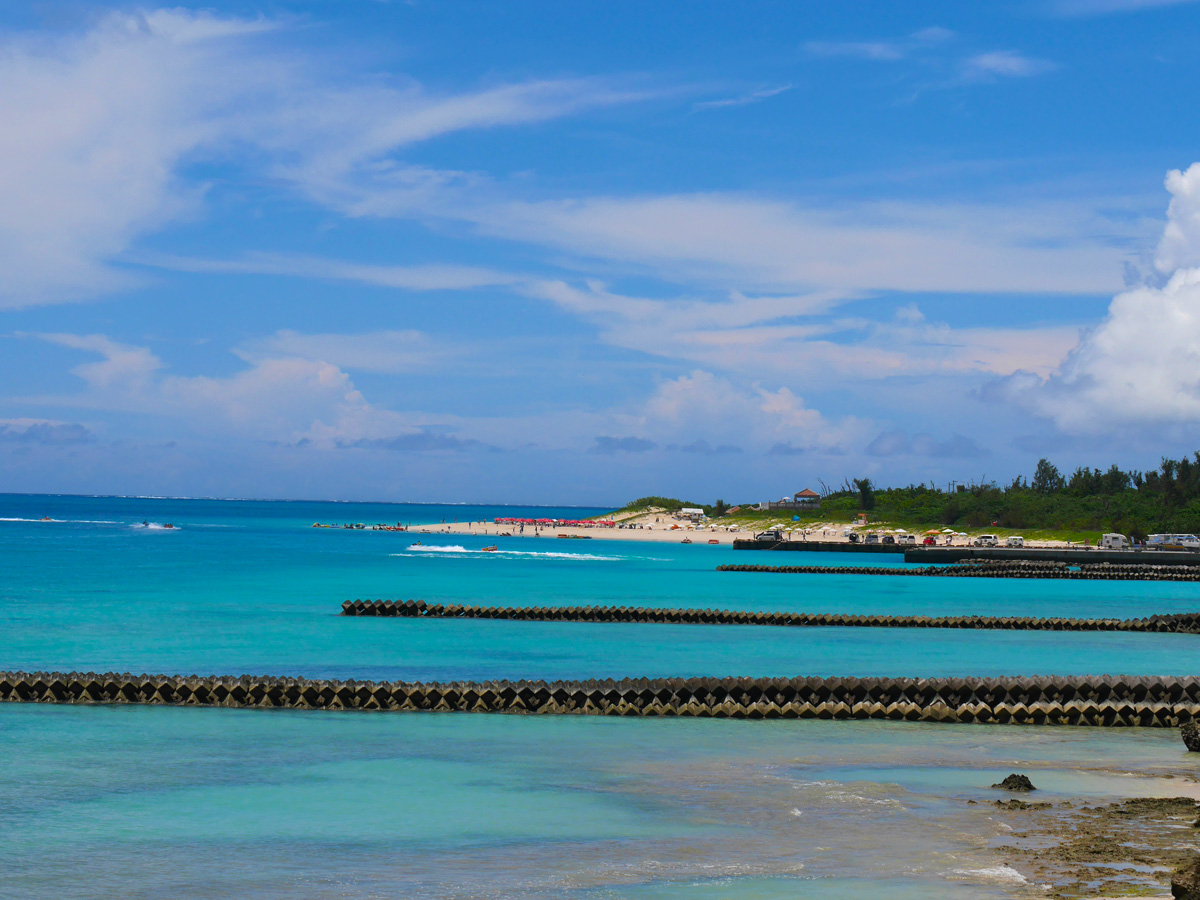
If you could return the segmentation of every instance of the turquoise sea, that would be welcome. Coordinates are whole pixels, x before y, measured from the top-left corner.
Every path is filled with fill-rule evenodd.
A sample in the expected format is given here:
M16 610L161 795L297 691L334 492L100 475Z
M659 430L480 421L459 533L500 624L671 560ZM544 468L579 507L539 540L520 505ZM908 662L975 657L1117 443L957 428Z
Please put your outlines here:
M1035 896L1038 891L1004 863L1002 824L965 801L994 799L988 785L1019 766L1050 796L1102 798L1162 792L1157 774L1189 775L1193 768L1175 734L1157 731L809 722L746 722L140 708L79 708L0 705L0 897L279 898L818 898L888 894L896 898ZM1190 636L912 631L346 619L337 615L343 599L377 597L514 604L569 603L861 612L1136 616L1200 608L1200 584L773 576L714 572L718 564L762 555L703 545L513 538L484 555L484 538L409 534L311 528L312 522L423 523L521 515L577 518L599 510L2 495L0 499L0 669L279 674L374 679L601 677L676 675L1195 673L1200 641ZM846 565L854 557L810 555L804 561Z

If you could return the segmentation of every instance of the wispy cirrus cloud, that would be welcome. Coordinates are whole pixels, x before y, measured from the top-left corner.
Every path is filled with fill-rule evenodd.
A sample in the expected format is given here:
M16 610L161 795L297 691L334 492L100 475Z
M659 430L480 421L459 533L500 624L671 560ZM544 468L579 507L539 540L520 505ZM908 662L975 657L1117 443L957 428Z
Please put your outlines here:
M1024 78L1046 73L1058 68L1058 64L1048 60L1031 57L1014 50L967 51L954 33L946 29L935 27L917 32L903 39L886 41L810 41L803 47L809 56L817 58L843 58L874 62L894 63L908 61L921 64L931 72L939 73L944 82L943 87L973 82L994 81L1003 78Z
M818 204L740 194L696 194L585 197L567 200L486 205L466 212L486 234L569 250L583 258L636 265L670 281L745 290L804 291L941 291L1089 293L1117 288L1122 251L1111 239L1115 232L1131 239L1142 235L1142 223L1105 218L1089 204L1033 200L1012 205L939 202Z
M1191 4L1197 0L1051 0L1050 9L1052 13L1066 17L1088 17L1117 14L1130 13Z
M0 168L0 268L0 309L84 299L140 283L136 273L113 264L139 238L203 210L203 190L180 174L187 165L202 161L228 161L281 181L326 204L350 206L342 186L364 176L390 186L393 204L404 191L414 202L465 176L405 163L401 153L414 145L450 133L541 122L600 106L632 102L647 95L597 79L532 80L452 93L435 93L410 80L356 77L313 57L280 51L267 39L282 26L268 19L246 19L176 9L106 15L83 34L6 36L0 43ZM338 277L443 281L447 272L342 272Z
M695 103L693 108L697 110L715 109L748 105L758 103L792 90L792 84L756 90L739 96Z
M801 47L808 55L818 58L845 58L883 62L895 62L909 58L955 37L954 31L938 26L932 26L914 32L902 39L888 40L807 41Z
M966 59L963 65L964 76L970 79L983 79L1007 77L1024 78L1052 71L1058 67L1056 63L1046 60L1029 57L1015 51L994 51L975 55Z
M483 287L510 285L524 281L527 276L474 266L441 264L397 265L363 263L294 254L262 253L251 252L237 259L209 259L168 254L139 252L123 256L125 262L172 271L240 275L265 275L345 281L415 291L466 290Z

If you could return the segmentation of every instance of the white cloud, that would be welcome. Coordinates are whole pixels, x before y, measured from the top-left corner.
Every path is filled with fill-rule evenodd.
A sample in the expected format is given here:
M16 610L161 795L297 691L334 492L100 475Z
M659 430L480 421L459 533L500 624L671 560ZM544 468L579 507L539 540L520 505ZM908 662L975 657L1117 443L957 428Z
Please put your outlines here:
M1197 210L1200 206L1200 164L1195 164L1185 172L1172 171L1165 182L1173 196L1156 262L1162 271L1179 265L1163 286L1141 286L1115 296L1104 322L1086 335L1047 379L1025 374L1007 383L1008 393L1068 431L1087 433L1111 432L1131 425L1200 424L1200 267L1200 230L1197 226Z
M1019 370L1048 374L1079 339L1077 327L1006 328L1000 327L953 328L943 323L927 321L914 304L898 308L894 322L835 316L837 308L855 295L826 292L794 296L749 296L733 291L722 301L704 301L691 298L650 299L624 296L610 291L597 281L580 288L561 282L540 282L529 287L530 294L547 300L600 326L602 340L620 347L733 372L747 378L765 375L786 379L800 378L822 383L831 375L846 383L904 375L1011 374Z
M126 257L138 264L175 271L226 274L258 274L351 281L372 285L413 291L462 290L492 286L512 285L523 280L522 276L474 266L434 264L420 265L376 265L315 257L284 254L250 253L239 259L221 260L162 254L140 253Z
M1190 166L1186 171L1172 170L1165 179L1165 184L1172 197L1168 208L1167 221L1155 255L1155 266L1161 273L1169 274L1180 268L1200 265L1200 162Z
M361 334L303 334L284 329L269 337L247 343L235 352L245 360L258 364L270 359L294 358L327 363L340 369L390 374L402 374L441 368L463 356L461 351L435 342L428 335L416 330L387 331Z
M791 90L792 84L757 90L737 97L694 103L694 108L698 110L722 108L747 105L757 103Z
M66 397L36 398L41 403L146 414L183 421L194 432L210 436L221 434L266 441L290 443L306 439L334 440L384 436L412 430L418 423L394 413L371 408L345 372L328 362L296 357L258 357L248 368L227 377L183 376L168 374L162 361L147 348L123 344L101 335L44 334L23 335L100 356L99 360L74 366L70 371L86 384L83 393Z
M663 382L646 402L637 417L641 435L663 440L684 438L728 446L750 444L759 449L783 443L799 448L835 452L864 436L870 425L853 417L833 421L806 405L802 399L785 386L772 390L755 383L748 389L739 387L729 380L704 370L697 371Z
M804 44L804 49L811 55L819 57L846 57L877 61L896 61L906 58L909 48L897 43L881 41L844 41L840 42L820 41L811 41Z
M1001 77L1027 77L1051 71L1058 67L1055 63L1045 60L1028 57L1014 51L993 51L969 57L964 64L964 73L968 78L975 79Z
M762 290L1041 292L1091 293L1118 288L1122 253L1109 238L1114 232L1133 234L1132 226L1113 222L1077 205L1047 201L1008 206L955 203L865 203L832 208L735 194L685 194L665 196L597 197L538 203L510 203L465 211L489 234L559 247L583 256L651 268L656 275L683 282Z
M67 446L91 442L96 436L83 424L55 420L26 418L0 419L0 442L27 445L52 446Z
M275 27L269 20L247 20L179 10L109 14L87 33L54 37L11 36L0 45L0 205L0 309L79 299L137 284L134 274L110 265L141 236L202 210L202 190L180 177L189 163L229 157L263 167L257 171L294 183L315 198L353 213L370 214L369 187L388 186L392 209L402 195L418 198L460 176L405 165L394 154L418 142L455 131L543 121L591 106L629 101L641 95L585 80L546 80L495 86L449 95L433 95L411 81L397 84L374 80L339 84L320 60L296 57L273 49L264 36ZM363 271L365 280L387 273Z
M1059 15L1084 17L1133 12L1189 4L1197 0L1057 0L1051 4L1051 9Z

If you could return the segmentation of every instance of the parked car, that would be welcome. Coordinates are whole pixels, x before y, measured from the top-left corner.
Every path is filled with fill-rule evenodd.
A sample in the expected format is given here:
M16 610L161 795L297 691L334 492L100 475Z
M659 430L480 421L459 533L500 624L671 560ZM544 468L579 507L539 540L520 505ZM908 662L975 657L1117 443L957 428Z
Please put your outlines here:
M936 546L937 541L935 536L930 535L925 537L922 542L923 545L928 546Z
M884 535L882 538L882 544L889 544L893 545L896 544L896 538L891 535Z
M999 538L995 535L984 534L977 537L972 543L972 545L978 547L997 547L999 544Z
M1023 548L1025 545L1024 537L1020 536L1009 536L1005 542L1005 547L1010 548Z
M847 536L850 543L860 543L860 535L855 532L849 532Z
M914 545L917 543L916 535L910 534L905 534L897 537L897 543L901 544Z
M1200 550L1200 538L1192 534L1151 534L1146 543L1146 549L1177 550L1184 550L1195 551Z
M876 544L880 543L880 537L877 533L871 532L866 535L865 542L867 544Z

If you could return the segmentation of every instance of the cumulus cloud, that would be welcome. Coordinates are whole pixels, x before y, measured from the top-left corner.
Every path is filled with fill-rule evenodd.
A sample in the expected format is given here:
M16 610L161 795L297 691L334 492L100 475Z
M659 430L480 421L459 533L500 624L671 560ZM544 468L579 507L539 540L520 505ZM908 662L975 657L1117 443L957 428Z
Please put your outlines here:
M1102 324L1087 332L1056 370L1044 378L1029 373L1016 376L1005 383L1002 390L1070 432L1103 433L1132 424L1196 423L1200 416L1200 267L1200 230L1197 226L1197 211L1200 207L1200 164L1193 164L1186 172L1171 171L1165 182L1173 197L1155 262L1162 273L1171 272L1162 286L1144 285L1116 295Z
M727 445L732 449L748 442L760 448L783 442L813 450L838 451L843 445L861 439L866 424L852 417L831 421L819 411L807 406L802 398L784 385L773 390L757 383L741 386L705 370L696 370L688 374L664 381L644 404L638 417L646 434L663 437L691 433L706 444Z
M411 433L430 423L420 418L377 408L368 403L345 371L325 361L290 357L260 357L243 370L221 377L172 375L162 361L147 348L120 343L102 335L51 334L25 335L102 357L73 367L70 371L85 383L82 393L61 397L39 398L40 402L116 411L144 413L181 421L192 431L210 437L222 435L293 445L302 441L325 447L363 439L381 439Z

